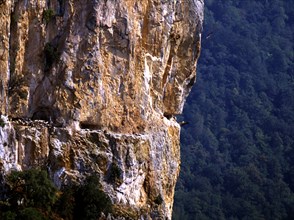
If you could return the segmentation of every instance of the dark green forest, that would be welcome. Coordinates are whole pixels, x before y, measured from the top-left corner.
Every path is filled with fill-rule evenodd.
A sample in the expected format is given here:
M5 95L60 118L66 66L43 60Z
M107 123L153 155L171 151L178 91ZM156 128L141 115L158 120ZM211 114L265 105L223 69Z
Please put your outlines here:
M294 61L294 0L206 0L204 30L202 36L202 49L197 72L197 81L187 101L183 115L178 117L179 121L186 121L190 123L182 127L181 140L181 171L176 190L173 219L190 220L222 219L237 220L241 219L256 220L265 220L294 219Z

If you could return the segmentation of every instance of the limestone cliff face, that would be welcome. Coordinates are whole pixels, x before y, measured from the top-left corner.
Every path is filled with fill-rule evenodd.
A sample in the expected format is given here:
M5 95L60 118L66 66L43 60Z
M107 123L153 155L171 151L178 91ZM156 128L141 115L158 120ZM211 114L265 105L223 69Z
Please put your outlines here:
M2 113L0 121L0 164L2 172L8 172L12 169L25 169L46 165L57 186L83 181L84 177L92 173L98 173L104 190L111 198L114 204L122 210L132 210L137 219L171 219L174 189L179 171L180 158L179 141L180 127L173 116L181 113L186 98L195 81L197 60L199 55L203 14L203 0L146 0L142 1L126 0L5 0L0 2L0 109ZM164 202L157 203L159 197Z

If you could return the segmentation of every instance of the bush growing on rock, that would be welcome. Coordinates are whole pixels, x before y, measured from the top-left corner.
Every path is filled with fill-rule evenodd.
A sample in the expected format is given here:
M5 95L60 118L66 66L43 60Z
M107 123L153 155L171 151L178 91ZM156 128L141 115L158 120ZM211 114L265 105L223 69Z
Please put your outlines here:
M101 185L99 184L99 180L97 176L94 175L87 178L85 184L79 187L75 197L76 201L75 212L75 219L85 219L83 220L97 219L100 217L102 212L106 214L107 213L111 212L112 208L112 204L110 199L101 189Z
M112 204L110 198L102 191L102 187L99 182L99 178L95 175L89 176L82 185L65 186L59 192L57 189L49 178L46 171L37 169L31 169L33 170L19 171L12 171L6 178L6 183L2 183L0 195L0 219L7 220L24 219L35 220L55 219L78 220L84 220L98 219L102 213L107 214L112 212Z
M47 24L54 18L55 14L55 12L51 9L46 9L48 10L44 10L43 14L43 18Z

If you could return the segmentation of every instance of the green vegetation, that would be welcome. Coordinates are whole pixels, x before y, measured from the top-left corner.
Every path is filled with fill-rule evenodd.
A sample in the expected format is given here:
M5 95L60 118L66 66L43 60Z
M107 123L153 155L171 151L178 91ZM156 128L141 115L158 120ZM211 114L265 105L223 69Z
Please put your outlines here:
M117 164L116 163L112 163L110 168L109 171L109 182L112 183L117 184L115 185L120 185L122 183L121 176L121 170Z
M99 183L99 179L94 175L87 178L84 184L77 186L65 187L60 191L57 190L49 179L46 171L33 169L21 172L13 171L6 179L6 185L1 184L0 203L0 219L9 220L21 219L24 220L36 220L55 219L84 220L98 219L103 211L106 214L112 211L112 203L108 196L103 192Z
M18 219L45 219L45 213L51 211L54 204L57 199L56 189L48 178L47 173L41 170L28 170L23 172L13 171L11 173L6 179L7 184L6 186L6 190L2 190L1 194L2 201L0 204L0 209L3 219Z
M46 43L45 48L44 46L45 62L45 71L47 71L52 67L53 63L54 63L59 60L60 54L58 52L57 47L54 46L50 43Z
M21 202L21 206L28 207L34 207L47 210L50 210L56 200L56 189L52 183L49 179L46 172L42 170L28 170L23 172L13 171L11 173L7 178L7 182L9 186L10 196L10 201L11 206L17 208L19 205L20 200Z
M96 176L90 176L86 181L85 185L81 186L78 190L75 197L76 199L76 208L74 214L75 212L75 219L82 220L94 220L99 218L101 213L102 212L107 214L107 213L111 212L112 208L112 204L111 201L107 195L101 190L101 186L100 186L98 177Z
M31 207L28 208L25 208L19 212L18 219L25 220L44 220L49 219L45 217L38 209Z
M4 120L0 117L0 127L2 127L2 129L5 125L5 124Z
M46 10L44 10L43 14L43 18L47 25L55 16L55 12L51 9L50 8Z
M206 0L205 23L203 36L202 53L199 61L197 82L189 97L181 120L189 121L189 124L182 128L181 141L182 168L176 190L173 219L189 220L202 219L294 219L294 74L293 35L294 9L292 1L282 0L271 0L251 1L237 0L231 1Z

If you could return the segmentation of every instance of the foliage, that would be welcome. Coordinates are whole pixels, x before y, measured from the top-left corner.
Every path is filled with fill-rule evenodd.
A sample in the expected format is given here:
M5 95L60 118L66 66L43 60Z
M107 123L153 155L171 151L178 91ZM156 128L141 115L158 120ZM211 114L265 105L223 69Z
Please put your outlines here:
M62 188L61 195L56 203L54 208L56 213L58 213L63 219L72 220L73 218L75 207L76 201L75 194L77 190L77 187L75 186L66 186Z
M57 60L58 62L58 60L60 56L60 54L58 52L57 47L54 46L50 43L46 43L45 48L44 46L45 62L45 71L48 71Z
M294 219L294 86L293 69L294 71L293 34L294 9L289 1L284 0L250 1L224 1L210 0L206 2L202 52L199 63L197 82L188 99L181 119L190 122L187 126L183 127L181 137L182 149L182 167L176 190L173 219Z
M44 48L45 60L45 71L48 71L51 67L53 64L54 63L59 59L59 54L56 47L54 46L50 43L46 43Z
M84 185L80 186L76 194L75 199L76 197L75 219L84 220L98 219L100 216L102 212L106 214L110 212L111 212L111 210L112 204L110 199L101 189L101 185L99 184L99 180L97 176L91 176L89 177L88 177Z
M55 17L55 13L52 9L48 8L50 9L44 10L43 14L43 18L47 24Z
M48 177L47 172L41 170L35 169L27 170L22 172L18 171L13 171L7 176L6 181L6 185L2 187L1 196L2 199L0 207L1 219L33 219L37 220L42 219L46 219L43 213L50 212L57 198L56 193L57 191L53 184Z
M121 170L117 164L116 163L112 163L109 170L109 182L111 183L115 183L116 185L120 185L121 183Z
M2 186L0 206L0 219L8 220L21 219L37 220L50 219L61 219L71 220L75 219L79 220L86 219L84 220L98 219L102 212L106 214L112 212L112 204L110 198L102 191L99 179L96 175L89 176L86 180L84 184L77 186L65 186L59 191L54 187L46 172L42 170L31 169L22 172L14 171L6 178L7 186Z
M5 124L4 120L0 117L0 127L2 127L2 129L5 125ZM1 115L0 114L0 116L1 116Z
M15 220L17 216L16 213L15 213L11 211L7 211L7 212L0 213L0 216L2 220Z
M21 172L17 171L12 171L10 175L7 178L7 182L9 186L9 197L10 197L9 201L12 207L18 208L19 206L28 207L33 207L40 208L46 210L50 210L57 198L56 195L56 189L48 177L47 172L42 170L32 169Z
M45 217L39 210L35 208L29 207L30 208L25 208L21 211L20 212L18 218L22 220L45 220L49 218L45 218Z
M56 204L55 211L63 218L69 220L75 219L80 220L85 219L89 220L94 219L98 219L102 212L106 214L112 212L112 204L110 198L102 191L101 186L99 182L99 178L95 175L93 175L88 177L83 185L77 186L67 186L62 189L61 196Z

